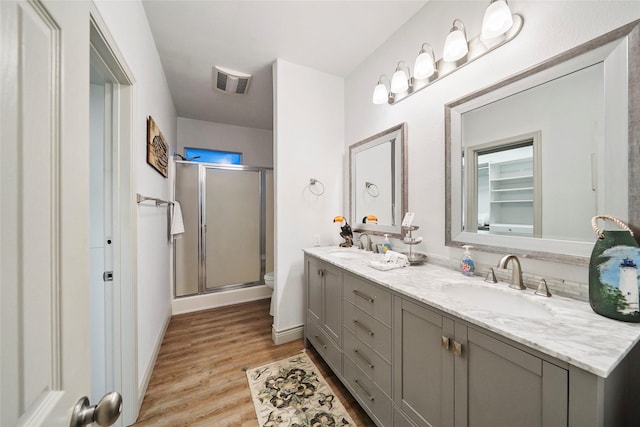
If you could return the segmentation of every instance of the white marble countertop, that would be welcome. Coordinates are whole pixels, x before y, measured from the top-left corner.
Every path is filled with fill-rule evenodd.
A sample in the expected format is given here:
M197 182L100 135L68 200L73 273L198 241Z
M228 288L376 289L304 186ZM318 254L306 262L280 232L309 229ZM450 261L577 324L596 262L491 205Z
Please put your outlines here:
M471 323L491 331L599 376L605 379L640 339L640 324L618 321L598 315L591 308L588 303L554 295L550 298L538 296L530 289L522 291L509 288L507 283L494 284L486 283L482 277L467 277L457 271L429 264L407 267L386 271L377 270L367 265L370 260L383 260L381 255L354 249L347 249L358 253L352 258L337 257L329 252L346 249L333 246L308 248L305 252L392 290ZM507 314L514 311L505 305L504 309L492 310L480 308L474 304L474 298L465 299L451 294L448 288L470 286L476 294L480 288L491 292L504 292L507 298L522 298L526 300L525 306L535 305L534 309L539 309L542 315L535 318L524 318L519 314Z

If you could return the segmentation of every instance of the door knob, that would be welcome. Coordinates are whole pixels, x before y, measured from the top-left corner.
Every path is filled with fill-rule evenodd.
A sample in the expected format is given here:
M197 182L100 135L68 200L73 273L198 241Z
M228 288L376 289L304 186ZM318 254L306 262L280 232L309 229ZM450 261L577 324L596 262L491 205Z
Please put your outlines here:
M70 427L82 427L90 424L94 422L100 426L111 426L119 417L122 410L122 396L117 392L109 392L95 405L90 407L90 401L86 396L79 399L73 409L70 425Z

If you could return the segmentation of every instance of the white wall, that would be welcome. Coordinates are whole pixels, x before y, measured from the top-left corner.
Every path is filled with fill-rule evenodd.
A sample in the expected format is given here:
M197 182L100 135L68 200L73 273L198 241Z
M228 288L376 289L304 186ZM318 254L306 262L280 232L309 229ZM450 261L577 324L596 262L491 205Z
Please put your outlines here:
M357 211L354 218L350 219L352 223L360 223L366 215L376 215L379 224L393 224L393 214L394 206L392 196L392 175L391 152L393 148L391 141L370 148L356 154L355 169L355 180L356 184L354 188ZM366 182L373 183L375 187L366 188Z
M276 216L275 247L276 313L274 327L276 333L299 327L304 323L303 309L304 293L303 281L304 269L302 248L313 246L317 238L321 245L337 244L341 240L338 235L339 227L332 222L334 216L345 214L342 203L344 140L344 82L341 78L278 59L274 64L274 115L275 205ZM310 193L308 186L311 177L321 181L325 190L323 195L315 196Z
M184 155L184 147L229 151L242 153L242 161L244 165L267 167L273 167L273 132L269 130L250 128L204 121L179 117L177 121L177 146L176 153Z
M425 238L419 248L434 257L460 259L463 251L444 246L445 212L444 105L465 95L490 85L640 17L640 5L637 1L615 2L581 1L525 1L511 0L509 4L513 12L521 14L525 20L522 31L514 40L395 105L372 105L371 98L375 83L382 72L390 76L399 60L405 60L412 65L422 43L429 42L433 47L438 58L442 57L442 46L454 18L462 19L470 38L479 34L483 14L488 2L474 1L462 2L431 1L348 77L345 82L345 147L398 123L408 122L409 211L416 212L415 224L420 226L419 235ZM528 272L539 271L544 274L584 283L588 282L587 268L526 259L523 263L523 269ZM495 265L499 255L475 253L476 262Z
M170 146L170 153L174 153L177 137L176 112L141 1L97 1L96 5L135 79L134 87L134 150L135 188L138 193L166 200L169 196L169 181L146 163L146 125L148 116L152 116ZM138 206L137 223L137 252L138 382L142 388L153 367L154 353L161 343L164 327L170 315L169 253L167 209L150 204L142 204Z

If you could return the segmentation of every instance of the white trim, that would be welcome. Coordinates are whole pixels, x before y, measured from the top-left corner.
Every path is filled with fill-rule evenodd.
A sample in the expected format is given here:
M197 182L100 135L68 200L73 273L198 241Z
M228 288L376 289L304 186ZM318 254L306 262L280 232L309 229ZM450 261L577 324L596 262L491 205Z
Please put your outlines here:
M23 414L18 421L17 426L42 426L46 425L47 421L50 421L50 416L59 402L63 397L65 393L64 391L50 391L42 393L36 401L36 404L31 405L32 408L35 407L34 411Z
M300 325L292 328L287 329L283 331L277 331L273 325L272 327L272 340L274 344L278 345L293 341L304 337L304 325Z
M252 287L232 290L188 297L176 298L172 300L172 315L187 313L207 309L243 303L258 300L270 298L272 295L272 290L266 286L262 285Z
M170 312L167 312L162 328L155 345L155 349L152 355L150 362L147 367L143 376L142 381L138 389L138 401L143 402L150 381L159 353L160 349L170 322L171 317L172 317Z
M135 259L137 252L137 224L136 205L133 200L135 178L134 123L135 100L134 87L135 79L96 5L90 1L91 45L99 54L118 83L113 86L114 97L112 115L114 128L112 146L114 175L113 226L114 239L119 242L119 246L114 247L113 260L114 271L119 271L119 284L114 290L113 309L113 326L114 342L113 355L107 355L113 358L113 371L112 376L114 389L122 394L124 403L122 414L115 425L126 425L133 424L137 418L142 401L138 396L137 280L137 266Z

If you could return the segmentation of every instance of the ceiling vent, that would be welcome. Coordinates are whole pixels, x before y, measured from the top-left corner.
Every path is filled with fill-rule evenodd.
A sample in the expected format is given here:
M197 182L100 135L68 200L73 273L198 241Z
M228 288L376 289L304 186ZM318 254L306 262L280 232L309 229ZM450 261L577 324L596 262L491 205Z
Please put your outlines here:
M228 94L245 95L248 91L252 76L248 74L216 66L214 68L214 80L216 89Z

